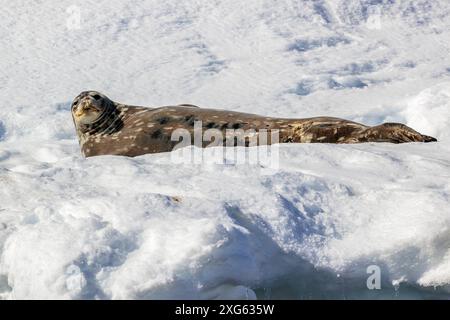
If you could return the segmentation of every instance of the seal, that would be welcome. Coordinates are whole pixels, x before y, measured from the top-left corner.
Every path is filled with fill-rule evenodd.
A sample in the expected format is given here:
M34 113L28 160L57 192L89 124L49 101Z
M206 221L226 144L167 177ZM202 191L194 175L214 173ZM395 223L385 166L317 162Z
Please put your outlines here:
M223 110L200 108L196 106L187 104L152 108L137 106L132 106L114 102L104 95L95 91L84 91L75 98L71 106L71 110L82 153L86 157L102 155L119 155L133 157L149 153L170 152L180 141L172 141L172 134L179 128L195 135L196 123L201 122L203 130L213 129L226 136L230 130L247 132L252 131L279 132L279 141L268 140L263 144L280 143L340 143L387 142L394 143L417 142L428 142L437 141L435 138L421 134L406 125L398 123L386 123L376 126L368 126L352 121L331 117L320 117L297 119L266 117L258 115ZM207 147L208 143L202 143L201 147ZM250 145L247 138L245 145Z

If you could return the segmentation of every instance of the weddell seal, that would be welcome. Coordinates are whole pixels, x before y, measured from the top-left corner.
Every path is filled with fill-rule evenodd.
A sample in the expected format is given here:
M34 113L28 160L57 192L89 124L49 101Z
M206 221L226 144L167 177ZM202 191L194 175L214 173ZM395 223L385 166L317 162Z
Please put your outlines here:
M348 120L330 117L319 117L299 119L277 118L223 110L201 108L191 105L166 106L154 108L127 105L115 102L99 92L93 91L86 91L79 94L74 100L71 107L72 114L83 155L87 157L102 155L118 155L134 157L145 154L172 151L180 141L180 135L173 134L181 129L188 133L192 133L191 137L195 136L195 129L207 130L214 130L214 139L215 145L224 145L229 146L238 145L234 137L230 145L226 139L217 144L217 137L221 134L226 137L232 132L248 133L244 146L250 146L249 139L256 137L261 141L260 132L278 131L278 141L266 140L258 144L287 143L347 143L380 142L400 143L409 142L428 142L437 141L435 138L421 134L403 124L395 123L386 123L372 127ZM202 141L200 147L208 147L210 143Z

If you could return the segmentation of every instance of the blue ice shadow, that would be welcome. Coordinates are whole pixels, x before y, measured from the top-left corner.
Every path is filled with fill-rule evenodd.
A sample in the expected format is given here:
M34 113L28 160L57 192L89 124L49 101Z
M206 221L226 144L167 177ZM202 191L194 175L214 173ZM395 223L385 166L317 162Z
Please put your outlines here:
M6 130L2 122L0 120L0 141L3 140L6 134Z
M350 40L346 38L342 37L327 37L329 38L315 39L311 40L307 39L300 39L296 41L287 47L288 51L304 52L325 46L328 47L335 47L340 44L349 44Z

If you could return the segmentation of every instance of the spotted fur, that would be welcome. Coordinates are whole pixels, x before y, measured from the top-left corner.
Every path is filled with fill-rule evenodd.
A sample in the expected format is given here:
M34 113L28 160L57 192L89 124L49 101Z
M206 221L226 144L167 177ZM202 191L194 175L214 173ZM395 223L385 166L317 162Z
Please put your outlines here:
M172 150L176 144L171 138L171 133L175 130L181 128L188 130L193 135L195 121L201 120L203 124L203 129L214 129L222 131L224 138L228 130L255 130L258 136L258 130L264 129L270 131L279 130L279 143L346 143L379 142L401 143L406 142L427 142L436 141L434 137L425 136L402 124L396 123L387 123L372 127L351 121L330 117L320 117L300 119L275 118L243 113L212 109L205 109L190 105L169 106L156 108L147 108L116 103L97 91L85 91L76 97L72 104L72 113L83 156L111 155L136 156L148 153L168 152ZM245 145L250 145L247 138ZM269 138L268 144L272 143Z

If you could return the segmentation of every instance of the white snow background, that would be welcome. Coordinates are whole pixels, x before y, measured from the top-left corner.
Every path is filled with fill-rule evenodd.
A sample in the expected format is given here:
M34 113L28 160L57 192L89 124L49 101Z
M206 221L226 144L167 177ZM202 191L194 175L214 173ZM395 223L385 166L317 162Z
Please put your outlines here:
M6 299L93 299L332 298L450 298L450 4L448 0L268 0L230 1L213 0L117 1L1 1L0 25L0 297ZM258 165L182 165L171 163L169 154L146 155L135 159L109 156L82 159L70 114L70 102L81 90L99 90L114 100L134 105L157 106L182 103L283 117L337 116L365 123L400 122L439 139L439 143L333 145L303 144L280 146L280 170L263 174ZM382 290L368 290L366 268L372 264L381 267ZM80 12L80 29L72 20Z

